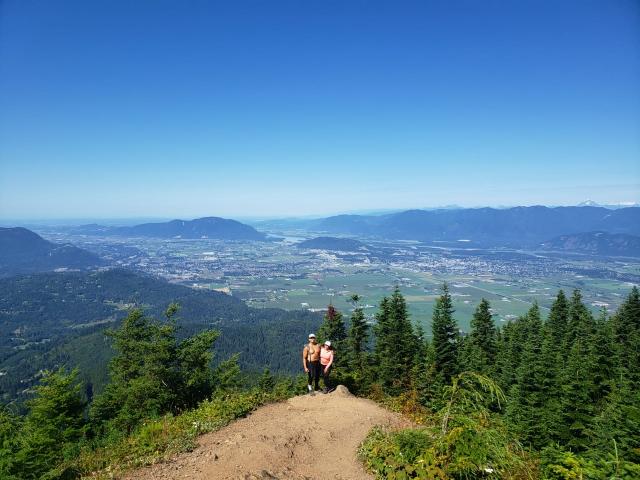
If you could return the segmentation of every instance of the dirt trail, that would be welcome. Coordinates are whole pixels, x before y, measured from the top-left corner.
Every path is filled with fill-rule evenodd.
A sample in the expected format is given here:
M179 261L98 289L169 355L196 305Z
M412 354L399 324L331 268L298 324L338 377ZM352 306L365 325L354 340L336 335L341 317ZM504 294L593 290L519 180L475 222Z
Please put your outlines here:
M200 437L198 447L193 451L179 456L170 462L158 464L130 473L126 478L130 480L175 479L200 479L204 480L233 479L251 480L264 479L324 479L356 480L372 478L363 469L356 457L357 448L373 425L406 426L407 422L400 416L384 409L371 401L355 397L341 386L335 391L327 395L319 394L294 397L284 402L261 407L247 417L239 420L220 430Z

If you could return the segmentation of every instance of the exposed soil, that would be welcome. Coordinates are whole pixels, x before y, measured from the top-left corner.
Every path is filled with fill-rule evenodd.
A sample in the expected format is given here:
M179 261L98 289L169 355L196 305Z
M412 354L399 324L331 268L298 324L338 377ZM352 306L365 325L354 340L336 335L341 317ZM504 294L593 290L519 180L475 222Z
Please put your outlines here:
M325 395L320 393L295 397L284 402L261 407L247 417L236 421L220 430L200 437L198 446L194 451L180 455L171 461L154 465L130 473L126 478L130 480L175 479L240 479L245 480L268 479L335 479L348 480L371 479L356 457L357 448L373 425L396 427L407 426L407 421L397 414L388 411L371 401L353 396L342 386L335 391Z

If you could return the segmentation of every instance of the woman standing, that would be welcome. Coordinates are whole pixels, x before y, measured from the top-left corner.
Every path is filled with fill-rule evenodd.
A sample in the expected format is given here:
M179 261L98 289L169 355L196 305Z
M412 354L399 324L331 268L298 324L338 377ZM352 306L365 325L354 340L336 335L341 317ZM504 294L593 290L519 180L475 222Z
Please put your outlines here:
M331 368L334 360L334 350L331 345L331 342L328 340L322 345L320 353L320 358L321 370L323 379L324 387L323 392L327 393L331 390L330 377Z

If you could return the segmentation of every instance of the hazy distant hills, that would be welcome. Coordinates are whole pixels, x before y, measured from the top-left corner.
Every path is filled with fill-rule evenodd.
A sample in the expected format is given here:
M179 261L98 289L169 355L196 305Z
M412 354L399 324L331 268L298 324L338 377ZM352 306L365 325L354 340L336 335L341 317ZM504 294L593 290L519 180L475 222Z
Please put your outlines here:
M299 243L296 246L300 248L315 249L352 252L357 251L366 246L363 242L354 239L331 237L317 237L312 239L306 240Z
M13 228L0 228L0 277L23 273L29 273L49 271L62 268L75 269L84 269L102 265L103 261L95 254L68 244L55 244L44 239L37 234L27 229L20 227Z
M73 229L72 233L91 235L115 235L133 237L147 237L197 239L204 238L226 240L256 240L261 241L267 237L252 227L234 220L217 217L205 217L192 220L173 220L168 222L148 223L125 227L107 227L95 224L85 225Z
M590 232L570 235L562 235L541 244L541 248L548 250L553 250L607 256L625 256L640 257L640 237L638 236L623 234L611 234L604 232Z
M600 204L591 200L587 200L576 205L576 206L581 207L587 206L594 207L603 207L609 209L616 209L632 207L640 207L640 203L631 202L627 202L616 204Z
M178 323L181 336L187 336L206 328L218 328L223 334L215 344L216 357L221 360L238 351L241 365L249 370L262 371L266 365L274 372L298 372L300 351L309 332L316 330L321 320L320 314L304 311L291 311L251 308L239 299L215 291L194 289L125 270L116 269L95 272L45 273L0 279L0 373L0 391L9 392L11 397L33 384L35 373L44 368L54 368L60 365L79 366L84 380L92 383L95 392L99 391L106 378L108 358L113 354L102 330L116 326L132 306L142 306L158 319L171 301L180 304Z
M601 207L554 207L534 206L503 209L486 208L451 210L413 210L381 216L342 215L325 218L317 224L317 230L325 232L369 236L391 239L400 239L426 241L452 241L464 239L480 245L535 245L561 235L578 232L604 231L610 233L621 233L640 236L640 208L626 208L612 210Z

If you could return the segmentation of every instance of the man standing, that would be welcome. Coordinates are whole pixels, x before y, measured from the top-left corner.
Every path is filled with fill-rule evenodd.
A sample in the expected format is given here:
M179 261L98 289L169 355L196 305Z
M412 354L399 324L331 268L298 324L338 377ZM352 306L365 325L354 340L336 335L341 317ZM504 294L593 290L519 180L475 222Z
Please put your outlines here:
M308 338L309 342L305 346L302 353L304 370L308 375L308 390L311 394L314 390L319 390L319 380L321 372L320 359L320 347L317 343L315 334L311 333Z

